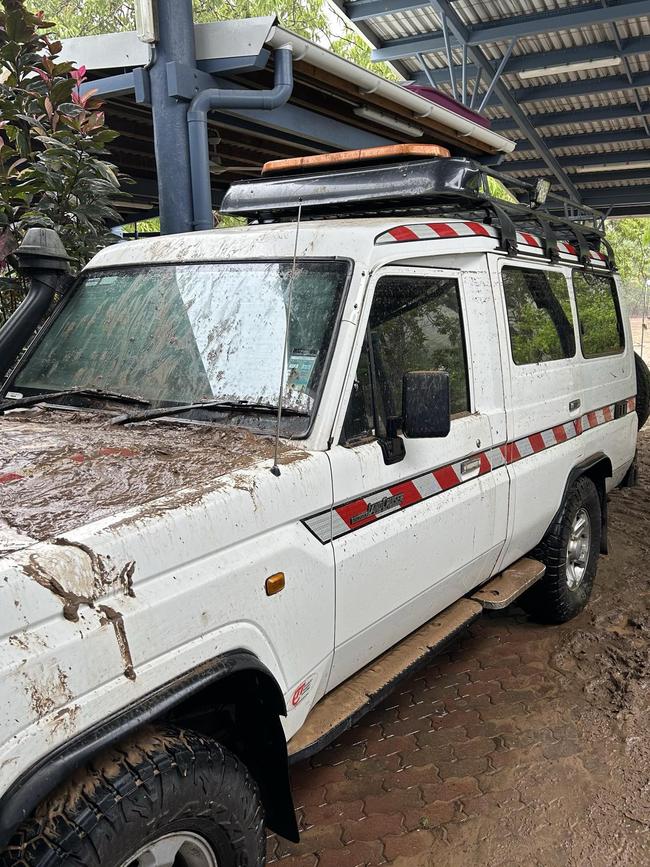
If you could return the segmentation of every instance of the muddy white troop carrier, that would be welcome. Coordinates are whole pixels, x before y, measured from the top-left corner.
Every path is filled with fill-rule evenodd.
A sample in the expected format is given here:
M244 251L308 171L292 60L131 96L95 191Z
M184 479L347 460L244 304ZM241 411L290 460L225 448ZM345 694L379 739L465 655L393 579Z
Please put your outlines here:
M92 260L7 376L0 411L0 866L217 867L264 864L264 825L293 840L297 830L288 779L288 760L311 755L377 703L395 684L481 614L517 599L533 618L557 623L575 616L588 602L600 553L606 552L607 492L634 482L636 431L648 415L648 373L634 354L610 250L597 228L559 216L541 186L514 185L517 202L493 196L497 176L472 160L451 158L441 149L408 147L269 165L261 179L232 186L223 209L250 219L247 227L140 241L108 247ZM30 314L48 304L66 255L47 230L30 233L19 253L32 278L32 292L2 339L17 352Z

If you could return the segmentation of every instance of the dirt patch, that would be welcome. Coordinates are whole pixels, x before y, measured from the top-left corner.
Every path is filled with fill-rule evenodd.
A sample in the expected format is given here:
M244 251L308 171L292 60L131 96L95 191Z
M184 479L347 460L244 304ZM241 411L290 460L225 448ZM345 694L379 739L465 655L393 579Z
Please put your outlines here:
M245 469L257 462L273 457L273 438L238 429L211 425L200 426L154 422L124 428L109 425L107 416L97 413L37 409L0 417L0 486L2 501L2 517L0 525L0 555L18 549L33 540L41 541L64 534L77 526L116 514L126 509L151 503L172 494L175 500L168 508L192 501L218 485L218 478L228 472ZM280 464L303 457L305 453L280 444ZM101 564L97 563L97 574L101 577Z

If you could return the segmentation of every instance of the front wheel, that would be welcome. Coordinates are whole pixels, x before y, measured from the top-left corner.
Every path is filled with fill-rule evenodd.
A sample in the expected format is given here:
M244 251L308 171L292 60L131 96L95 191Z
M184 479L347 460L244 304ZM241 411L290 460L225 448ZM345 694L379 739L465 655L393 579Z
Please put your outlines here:
M265 862L265 842L263 812L257 785L241 762L230 752L212 740L195 732L168 728L142 731L138 736L109 750L49 797L17 832L0 859L0 867L187 867L261 867Z
M590 597L596 572L601 540L601 507L599 493L593 481L587 477L580 477L572 486L566 497L563 509L543 540L531 555L546 565L546 572L542 580L536 584L522 597L521 605L534 619L551 623L563 623L573 618L584 609Z

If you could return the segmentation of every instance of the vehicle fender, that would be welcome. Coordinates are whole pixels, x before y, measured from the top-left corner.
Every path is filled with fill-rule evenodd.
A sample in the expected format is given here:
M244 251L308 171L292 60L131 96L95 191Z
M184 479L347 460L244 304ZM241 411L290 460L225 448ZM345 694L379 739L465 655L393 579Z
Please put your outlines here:
M288 774L287 746L279 715L286 715L286 706L281 689L270 671L254 654L244 650L233 650L205 662L176 679L162 686L55 748L20 775L0 798L0 850L6 846L15 830L51 791L108 746L127 737L143 726L169 716L180 706L207 688L237 676L246 675L253 679L255 688L248 691L247 702L256 712L255 742L248 758L255 767L249 769L257 781L265 804L267 823L271 829L293 841L299 838ZM251 720L250 731L255 729Z
M560 516L564 509L568 493L575 481L582 476L587 476L595 482L600 495L601 507L601 539L600 554L608 554L607 529L607 495L604 480L612 476L613 472L611 461L603 452L596 452L573 467L567 478L560 505L544 535L548 533Z

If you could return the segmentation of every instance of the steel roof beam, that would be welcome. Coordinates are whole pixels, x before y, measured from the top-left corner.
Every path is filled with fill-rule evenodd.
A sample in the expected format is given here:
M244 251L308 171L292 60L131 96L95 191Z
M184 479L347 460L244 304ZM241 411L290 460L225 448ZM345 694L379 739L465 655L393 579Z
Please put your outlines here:
M599 107L581 110L571 109L559 112L532 114L527 116L529 121L536 127L575 124L631 118L638 118L640 114L646 116L650 115L650 103L646 103L641 106L641 113L635 104L629 104L613 106ZM499 132L517 128L518 124L514 116L493 120L491 129Z
M641 110L641 93L637 88L643 86L640 82L637 85L628 57L621 58L627 80L634 88L634 99L640 112ZM610 26L615 42L620 52L622 48L622 42L617 24L616 22L612 22ZM647 134L650 135L650 130L647 118L642 117L642 122ZM607 7L609 4L609 0L601 0L603 6Z
M634 168L634 162L650 162L649 152L645 149L602 154L575 155L558 158L564 170L593 166L630 164L629 168ZM542 160L511 160L500 165L500 171L516 172L549 171L546 163Z
M510 91L519 104L565 97L568 98L586 95L608 93L618 91L634 90L637 88L650 86L650 72L637 73L632 84L627 75L606 76L591 78L533 87L521 88ZM442 75L431 76L431 80L438 84L449 84L449 76L447 71L446 76ZM419 74L415 77L418 83L425 83ZM506 73L511 71L508 66ZM435 73L440 70L430 70Z
M628 182L646 180L650 183L650 168L644 169L609 171L605 171L584 173L573 175L575 182L579 187L589 183L606 184L610 184L615 181L621 181Z
M479 31L493 29L504 29L510 26L521 27L529 31L533 21L537 22L538 26L530 32L523 32L511 35L521 36L585 26L591 24L606 23L626 17L632 17L647 14L639 7L644 5L644 0L629 0L607 8L611 14L621 7L633 10L611 17L604 11L601 3L593 3L584 7L572 7L568 10L560 12L551 11L533 15L524 15L514 16L488 24ZM348 18L355 23L428 6L427 0L353 0L353 2L336 2ZM472 33L479 32L477 28Z
M650 71L636 74L633 84L626 75L607 76L591 78L533 87L521 88L513 91L514 98L519 102L529 102L586 95L608 93L616 91L632 90L638 87L645 87L650 86Z
M571 197L579 201L581 195L565 173L559 162L546 146L534 127L529 121L526 115L511 96L507 88L502 81L497 81L493 88L501 103L509 112L522 132L527 136L550 170L564 189L568 192ZM456 39L462 44L467 42L469 33L468 29L463 23L449 0L431 0L432 5L440 15L446 15L449 26ZM468 53L470 58L483 73L488 82L493 81L496 72L479 47L468 45Z
M342 9L350 20L356 23L421 7L429 5L421 0L355 0L355 2L344 3L340 4Z
M544 138L545 143L550 149L589 146L604 144L609 145L616 143L626 143L636 141L641 141L647 138L644 128L634 128L632 129L615 130L593 133L570 134L563 136L552 136ZM531 150L532 146L527 139L523 138L516 141L517 152Z
M466 42L468 46L477 46L483 44L538 35L544 33L575 29L597 24L605 24L620 20L638 17L648 13L648 0L629 0L614 6L591 5L587 7L579 7L573 6L568 10L559 13L519 16L492 22L488 26L468 28L455 13L457 18L467 35ZM444 39L442 31L433 31L414 37L408 37L388 41L372 52L372 59L376 61L388 61L444 49ZM348 15L354 22L353 5L349 3L346 9ZM568 54L564 51L565 61ZM418 6L427 5L418 2Z
M609 210L607 219L611 219L620 218L628 216L644 216L650 213L650 205L644 205L643 204L636 206L632 205L628 207L622 206L612 206Z
M584 204L602 208L612 205L631 206L629 205L640 204L650 205L650 184L621 188L613 188L601 190L590 190L584 192Z
M600 60L618 56L623 58L650 53L650 35L622 41L620 51L615 41L571 48L571 62L586 62L594 60ZM567 62L567 49L544 52L540 54L524 54L511 57L508 66L508 74L526 72L559 65ZM447 68L435 68L429 67L433 81L437 84L449 83L449 74ZM411 71L408 75L419 83L426 84L424 75L420 72L415 73ZM475 78L478 70L475 66L469 65L467 69L467 75L470 79ZM457 63L454 68L456 74L460 74L462 67Z

